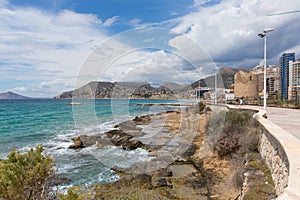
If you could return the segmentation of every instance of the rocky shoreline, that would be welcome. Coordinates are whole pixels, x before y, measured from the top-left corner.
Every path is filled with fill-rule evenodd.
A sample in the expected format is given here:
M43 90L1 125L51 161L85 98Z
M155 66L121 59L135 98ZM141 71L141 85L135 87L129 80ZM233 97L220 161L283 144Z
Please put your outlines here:
M123 122L114 127L114 129L103 134L99 134L91 136L81 135L73 139L74 143L70 148L83 148L95 145L99 148L103 148L109 145L118 146L126 151L130 151L139 148L143 148L149 152L149 156L154 157L148 162L140 162L128 168L123 168L113 167L113 169L121 177L119 181L110 184L96 185L81 193L89 198L110 199L126 198L139 199L237 199L241 198L242 189L245 188L244 183L245 178L243 173L247 171L247 180L252 176L260 176L260 183L268 181L267 188L262 190L260 196L274 197L274 192L272 182L268 175L267 170L263 169L246 166L245 163L261 162L259 166L263 166L261 159L255 149L250 148L248 143L242 142L245 136L252 133L245 133L238 135L228 135L226 120L224 126L225 131L221 131L217 138L211 139L212 132L208 129L214 129L214 124L218 123L218 117L226 111L215 111L208 107L203 108L196 106L191 106L182 111L176 110L154 115L139 116L134 119ZM249 129L248 124L246 128L238 131L244 131ZM248 140L254 143L257 141ZM207 151L207 146L211 147ZM248 193L243 190L243 194Z

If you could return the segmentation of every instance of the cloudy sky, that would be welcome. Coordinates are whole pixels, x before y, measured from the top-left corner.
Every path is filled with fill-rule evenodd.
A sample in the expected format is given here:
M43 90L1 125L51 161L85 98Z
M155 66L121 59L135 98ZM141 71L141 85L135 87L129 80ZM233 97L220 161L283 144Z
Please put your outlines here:
M300 58L300 12L293 12L300 10L300 1L288 0L168 0L101 0L97 1L91 0L0 0L0 92L11 91L34 97L52 97L92 80L107 81L147 81L156 86L166 81L181 83L189 83L213 73L216 67L253 67L259 64L263 58L263 40L256 36L265 28L273 27L274 31L268 34L268 64L278 65L279 56L284 52L296 52L296 58Z

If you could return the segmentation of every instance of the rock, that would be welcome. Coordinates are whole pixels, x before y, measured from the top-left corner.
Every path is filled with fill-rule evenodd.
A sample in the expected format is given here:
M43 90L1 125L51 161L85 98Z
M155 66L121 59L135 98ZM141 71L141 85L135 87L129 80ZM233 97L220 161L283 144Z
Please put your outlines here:
M151 120L150 116L148 115L143 116L136 117L132 120L137 124L135 125L142 125L149 124Z
M110 138L115 138L127 136L129 135L127 134L122 130L114 129L115 130L111 130L107 132L106 133L107 137Z
M137 125L134 121L130 120L122 122L118 126L118 128L124 132L126 132L126 134L136 137L140 137L146 134L142 132L142 128L141 127L137 127Z
M80 138L81 137L74 137L76 138L72 138L72 139L74 143L75 144L70 145L69 148L76 149L81 148L85 148L85 147L82 142Z
M109 140L105 134L97 134L95 135L81 135L79 136L84 146L87 147L94 145L97 143L99 144L98 147L98 149L101 144L101 147L108 146L106 145L111 145L110 138Z
M130 140L128 141L122 145L122 148L128 150L133 150L144 146L144 145L141 141L137 140Z
M173 172L172 171L165 168L163 170L162 168L159 174L161 177L172 177L173 176Z
M224 156L235 152L240 148L240 146L239 142L237 138L226 137L222 137L224 138L219 139L216 146L215 147L216 150L220 156Z
M167 179L165 178L160 178L157 183L156 188L160 187L164 187L168 186Z
M127 144L132 137L133 136L127 135L123 135L125 136L113 137L111 140L111 142L116 146L124 146L122 145Z
M52 181L51 179L51 184L55 186L57 185L61 185L70 183L71 179L63 177L55 177L55 179L54 177Z
M137 179L141 180L141 182L148 184L152 185L151 184L152 180L152 176L147 174L138 174L137 177Z

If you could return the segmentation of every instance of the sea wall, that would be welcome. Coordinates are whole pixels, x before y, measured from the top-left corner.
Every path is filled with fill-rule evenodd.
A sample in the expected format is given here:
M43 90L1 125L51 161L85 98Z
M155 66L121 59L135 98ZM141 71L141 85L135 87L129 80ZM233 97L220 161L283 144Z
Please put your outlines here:
M243 109L255 110L259 111L253 116L259 123L259 128L261 129L262 133L259 150L261 155L265 160L266 164L269 166L275 186L276 191L278 196L277 200L300 200L300 192L299 188L300 182L300 144L299 140L289 133L270 121L265 118L266 113L258 108L249 107L245 106ZM227 106L230 108L237 108L239 107L233 106Z
M288 184L289 168L289 162L286 154L284 149L277 139L273 137L273 135L262 125L260 125L262 129L263 133L260 141L260 145L259 148L260 154L265 161L271 171L273 181L274 181L276 193L279 195L283 193Z

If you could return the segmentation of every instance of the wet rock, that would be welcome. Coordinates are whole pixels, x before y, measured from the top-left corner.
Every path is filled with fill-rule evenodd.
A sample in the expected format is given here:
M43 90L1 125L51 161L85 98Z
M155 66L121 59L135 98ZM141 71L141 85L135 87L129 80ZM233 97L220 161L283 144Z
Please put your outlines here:
M55 186L56 185L61 185L70 183L71 179L63 177L55 177L55 179L54 177L52 181L51 179L51 184Z
M109 140L105 134L97 134L95 135L80 135L80 138L84 146L88 147L93 145L98 144L98 147L99 149L101 145L101 149L102 148L106 146L111 145L110 138Z
M144 145L141 141L137 140L130 140L128 141L122 145L122 148L128 150L133 150L144 146Z
M113 137L111 140L111 142L116 146L122 146L128 143L129 141L132 137L133 136L127 135L123 135L125 136Z
M73 138L72 139L74 143L75 144L73 144L68 147L72 149L85 148L85 146L84 146L82 141L81 141L80 137L75 137Z
M137 127L137 125L134 121L130 120L129 121L125 121L119 124L117 128L118 128L123 131L132 136L136 137L140 137L146 134L142 132L142 128L141 127Z
M112 138L114 137L115 138L127 136L129 135L127 134L122 130L114 129L115 130L111 130L107 132L106 133L107 137Z

